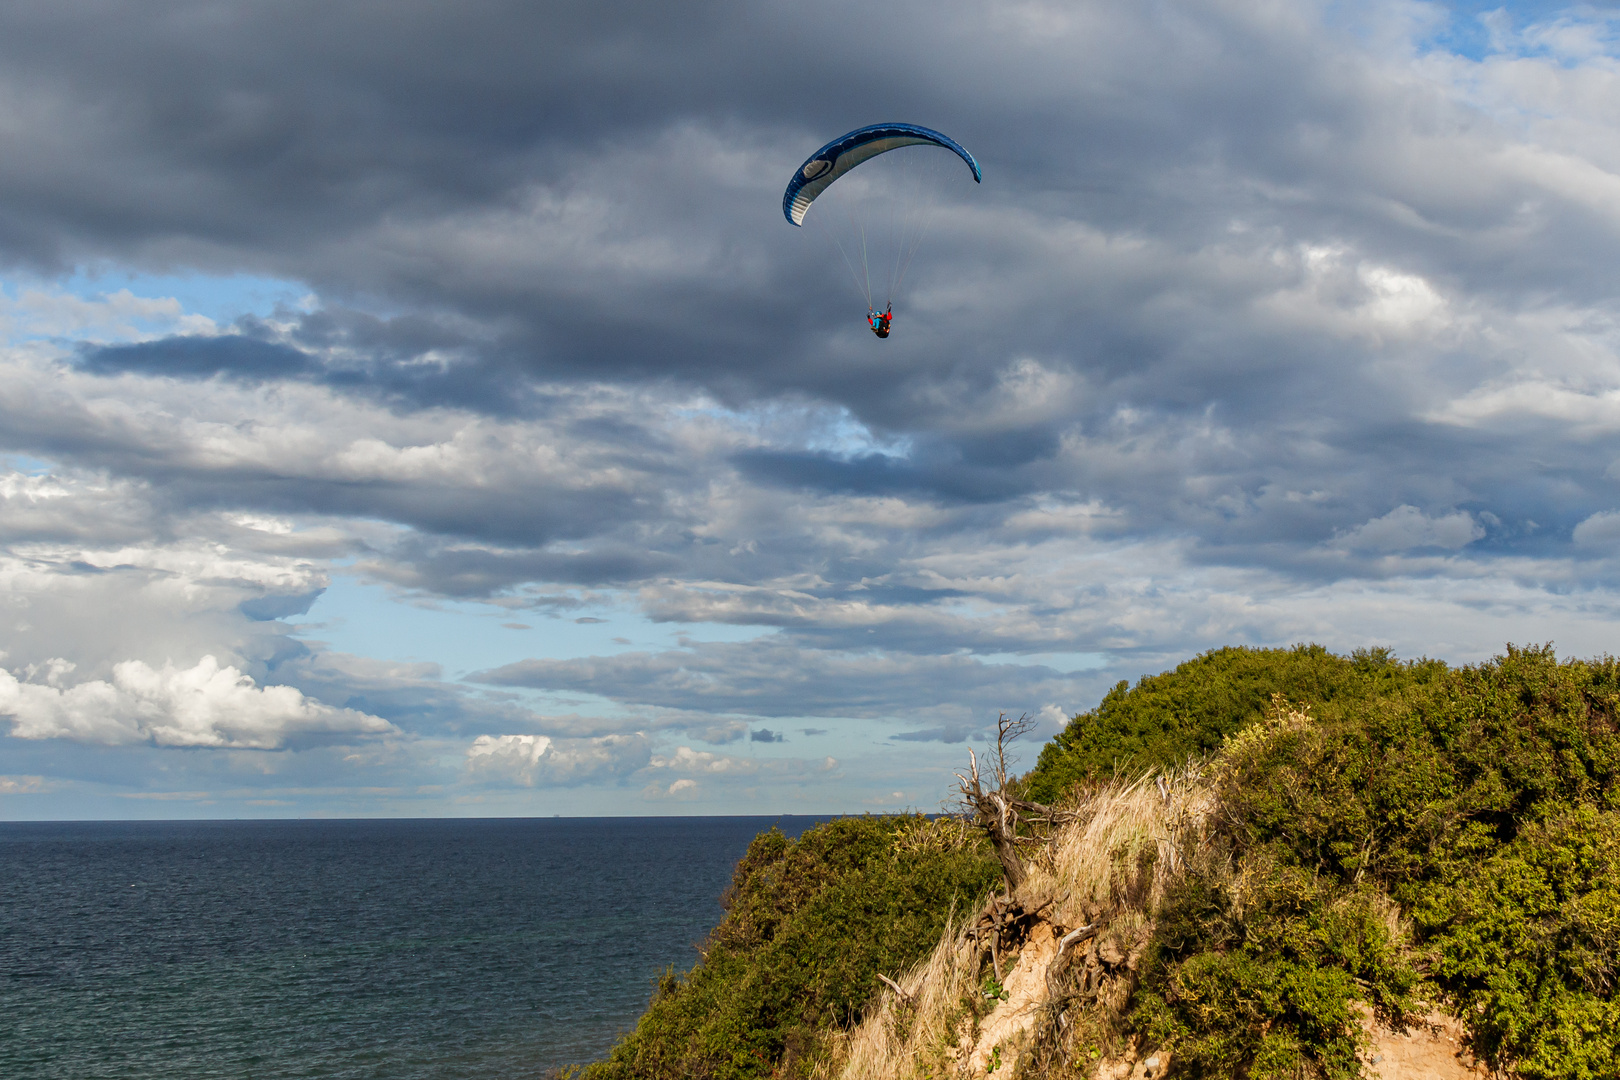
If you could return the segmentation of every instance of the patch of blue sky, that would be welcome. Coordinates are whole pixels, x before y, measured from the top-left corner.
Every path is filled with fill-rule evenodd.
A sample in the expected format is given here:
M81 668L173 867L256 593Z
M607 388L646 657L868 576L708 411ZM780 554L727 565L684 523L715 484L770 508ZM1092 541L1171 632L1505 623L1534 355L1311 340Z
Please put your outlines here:
M1416 42L1423 51L1443 51L1477 61L1493 56L1557 56L1568 61L1576 60L1565 47L1568 38L1546 32L1559 24L1585 24L1595 32L1581 37L1585 46L1600 46L1606 55L1616 55L1614 23L1620 13L1615 4L1572 4L1564 0L1452 0L1431 6L1446 14L1434 24L1434 30Z
M0 464L7 472L18 472L33 476L41 476L51 473L55 467L52 462L25 454L11 453L0 455Z
M880 438L861 422L846 408L840 408L817 428L812 430L805 444L807 450L851 458L874 454L900 458L909 457L912 449L912 440L905 436Z
M717 420L733 428L751 433L777 448L827 454L847 460L875 454L899 458L908 457L913 449L910 436L880 436L863 423L846 407L804 403L774 402L740 410L730 409L714 403L690 406L676 410L678 416Z
M224 329L245 316L270 317L279 309L309 310L316 302L307 288L298 282L248 275L146 274L119 268L82 269L60 278L46 278L14 273L0 280L0 324L7 344L53 341L115 342L148 339L172 334L207 333Z
M197 273L153 274L110 266L82 268L55 283L65 291L87 298L109 295L125 289L139 297L176 299L186 313L206 316L223 327L244 316L269 317L280 307L309 311L315 304L314 296L307 286L297 281L245 274L222 275Z
M400 596L386 588L340 572L333 574L330 585L306 614L285 619L299 637L323 642L332 650L389 662L432 662L441 665L443 679L454 680L470 673L528 659L576 659L638 651L660 651L679 647L685 641L734 642L751 640L775 631L767 628L713 624L655 623L628 605L600 603L558 614L497 608L488 604L439 600L427 603Z

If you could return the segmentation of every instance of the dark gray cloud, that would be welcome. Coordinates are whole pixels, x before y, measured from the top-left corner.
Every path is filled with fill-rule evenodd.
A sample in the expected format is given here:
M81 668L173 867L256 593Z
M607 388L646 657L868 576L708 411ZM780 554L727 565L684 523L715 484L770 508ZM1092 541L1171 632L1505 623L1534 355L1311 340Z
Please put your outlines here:
M972 735L976 733L974 729L966 727L942 727L901 733L889 736L891 740L909 742L929 742L958 743L964 742Z
M1506 639L1606 642L1620 579L1620 314L1608 273L1620 251L1620 130L1583 81L1613 61L1574 16L1477 61L1425 50L1407 5L1031 4L545 3L68 3L0 10L0 265L47 276L73 269L283 277L310 290L309 303L206 325L129 301L0 294L0 450L28 459L0 480L0 570L33 607L0 634L10 668L69 658L98 680L124 659L189 671L203 653L432 741L499 735L502 782L542 775L538 738L557 739L556 778L628 777L675 730L712 745L779 735L776 717L823 716L882 722L903 743L960 742L1001 709L1084 708L1102 687L1216 644L1312 640L1475 659ZM947 189L888 341L873 340L833 253L780 218L781 185L810 149L848 127L888 117L935 124L975 150L986 183ZM470 685L296 643L281 620L316 604L336 565L409 598L487 601L528 621L621 603L657 625L760 627L764 638L498 665ZM548 722L526 704L530 692L606 697L620 712Z
M1197 534L1220 561L1276 557L1266 542L1319 543L1405 504L1443 513L1459 505L1540 524L1535 543L1566 535L1608 495L1588 463L1620 445L1564 447L1568 462L1538 456L1520 491L1501 484L1518 450L1480 456L1472 431L1411 422L1410 369L1459 390L1512 360L1460 356L1470 345L1374 339L1378 318L1345 335L1358 310L1389 300L1393 272L1514 315L1528 304L1606 302L1577 270L1607 258L1589 205L1524 168L1460 172L1516 133L1443 86L1392 84L1352 30L1210 4L1166 14L1121 6L893 8L704 4L673 20L648 4L436 7L328 9L245 3L220 20L199 6L73 5L8 14L0 74L31 94L0 184L16 238L48 231L55 258L161 259L295 274L331 297L409 308L386 319L337 303L291 319L278 340L241 335L104 347L85 354L89 371L309 378L414 408L451 405L499 416L545 411L532 379L680 380L739 404L790 391L842 404L873 431L910 440L905 456L756 446L733 459L748 479L789 489L974 503L1060 490L1129 508L1128 528ZM876 111L939 122L978 150L990 180L940 227L917 289L925 314L872 362L872 343L834 316L841 283L776 212L775 192L809 140ZM523 542L591 535L457 499L393 499L378 490L233 474L227 490L266 508L356 509L437 533ZM550 570L521 564L490 574L416 558L426 587L474 593ZM619 553L581 564L605 584L660 572ZM1062 385L1038 407L1016 398L1020 357ZM953 312L926 299L956 280L984 285ZM595 517L587 507L534 497L571 522ZM607 512L664 519L657 499ZM87 449L70 434L33 442L39 450ZM1309 505L1268 496L1331 486ZM645 429L594 433L634 444ZM13 258L47 257L17 238ZM1429 126L1408 123L1415 108L1434 110ZM1301 429L1331 401L1331 422ZM1492 543L1529 542L1509 529ZM1061 453L1079 433L1085 454Z
M183 378L205 378L221 374L245 380L268 380L299 376L311 368L309 357L294 348L238 335L216 337L176 337L128 345L105 346L86 350L81 361L84 370L97 374L135 373Z
M830 716L879 717L923 711L976 715L1019 701L1052 702L1078 696L1076 683L1050 668L1036 665L988 664L967 656L897 657L876 652L850 653L805 648L788 637L776 635L745 643L695 643L684 649L658 653L627 653L576 660L528 660L468 676L470 681L490 685L591 693L621 703L648 704L713 713L740 713L764 717Z

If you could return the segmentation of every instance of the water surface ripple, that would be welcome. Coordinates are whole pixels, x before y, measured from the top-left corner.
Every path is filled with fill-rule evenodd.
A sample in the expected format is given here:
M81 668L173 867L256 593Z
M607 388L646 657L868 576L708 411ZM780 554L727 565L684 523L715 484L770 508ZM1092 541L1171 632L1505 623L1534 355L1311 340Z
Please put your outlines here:
M716 818L60 823L0 823L0 1076L12 1080L177 1080L277 1078L408 1078L510 1080L542 1076L557 1064L597 1059L645 1008L655 974L672 964L683 971L696 959L693 947L721 917L718 897L751 837L774 822L796 835L812 818Z

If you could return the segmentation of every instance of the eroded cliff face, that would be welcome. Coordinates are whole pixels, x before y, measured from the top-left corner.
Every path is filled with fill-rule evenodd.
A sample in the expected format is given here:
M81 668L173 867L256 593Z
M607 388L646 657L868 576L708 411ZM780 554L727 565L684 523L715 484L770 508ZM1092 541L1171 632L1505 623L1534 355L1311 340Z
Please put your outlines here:
M1084 800L1046 840L1028 851L1028 873L1019 889L994 895L982 908L952 921L929 960L897 978L858 1028L842 1037L820 1073L843 1080L1013 1080L1042 1077L1082 1080L1162 1080L1178 1073L1176 1056L1125 1016L1143 977L1167 895L1179 886L1208 843L1212 814L1219 812L1210 775L1183 773L1108 786ZM1469 1055L1467 1031L1459 1020L1439 1012L1392 1017L1365 1007L1346 1019L1346 1031L1364 1075L1385 1080L1478 1080L1490 1074ZM1252 902L1252 885L1240 871L1224 878L1239 905ZM1404 931L1391 908L1392 934Z
M1168 1054L1152 1054L1122 1032L1121 1019L1136 986L1154 928L1152 913L1186 866L1181 848L1196 843L1212 805L1207 784L1192 774L1108 786L1068 813L1053 833L1027 854L1027 873L1018 889L991 897L982 908L952 922L929 960L899 980L838 1050L828 1074L851 1080L951 1077L966 1080L1023 1076L1104 1076L1121 1080L1135 1072L1146 1080L1158 1080L1169 1064Z

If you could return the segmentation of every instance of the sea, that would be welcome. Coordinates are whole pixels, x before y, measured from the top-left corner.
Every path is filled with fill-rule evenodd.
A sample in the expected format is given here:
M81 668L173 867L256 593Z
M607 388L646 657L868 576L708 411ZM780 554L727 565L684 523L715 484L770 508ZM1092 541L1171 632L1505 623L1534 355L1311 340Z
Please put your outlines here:
M774 825L795 836L822 818L710 817L694 818L0 823L0 1078L7 1080L257 1080L261 1078L362 1078L520 1080L550 1076L561 1066L600 1059L645 1010L660 972L691 968L699 944L723 915L719 899L751 838Z

